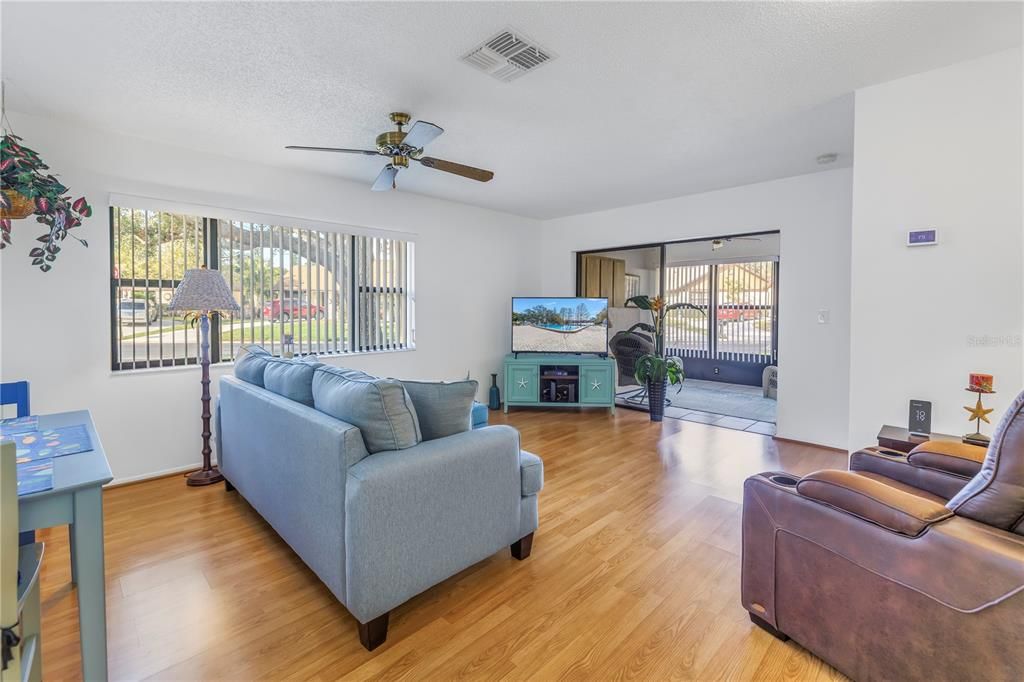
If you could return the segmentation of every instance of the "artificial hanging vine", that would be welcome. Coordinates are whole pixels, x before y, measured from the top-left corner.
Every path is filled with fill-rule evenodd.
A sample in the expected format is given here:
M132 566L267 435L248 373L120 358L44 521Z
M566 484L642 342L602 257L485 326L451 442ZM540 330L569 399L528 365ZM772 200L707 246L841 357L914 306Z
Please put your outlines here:
M0 116L3 123L3 136L0 142L0 221L0 249L4 249L11 244L12 221L35 215L38 222L46 226L46 231L35 239L42 245L33 247L28 254L34 265L44 272L51 270L65 238L70 236L87 248L89 243L68 232L81 225L83 219L92 215L92 209L84 197L72 200L67 188L52 174L45 172L49 169L36 152L22 144L22 139L12 133L4 110Z

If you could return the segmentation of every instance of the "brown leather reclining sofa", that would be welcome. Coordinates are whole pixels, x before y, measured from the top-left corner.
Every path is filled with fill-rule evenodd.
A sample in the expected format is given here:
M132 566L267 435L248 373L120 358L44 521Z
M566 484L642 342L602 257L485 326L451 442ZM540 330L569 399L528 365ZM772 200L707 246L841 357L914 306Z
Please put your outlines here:
M1003 417L987 450L954 443L925 442L908 455L874 447L852 454L849 471L822 470L801 478L770 472L748 478L744 484L742 602L753 622L780 638L791 638L855 680L957 680L1024 680L1024 393L1020 394Z

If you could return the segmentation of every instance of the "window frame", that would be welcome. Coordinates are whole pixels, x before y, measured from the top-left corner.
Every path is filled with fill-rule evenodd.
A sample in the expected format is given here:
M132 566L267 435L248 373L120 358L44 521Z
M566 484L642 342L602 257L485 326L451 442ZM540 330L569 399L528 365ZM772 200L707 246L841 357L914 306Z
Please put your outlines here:
M395 235L354 233L345 231L290 227L277 221L288 219L276 216L273 222L211 218L196 211L128 208L111 202L108 210L110 267L108 275L110 283L109 300L111 342L111 371L116 372L195 366L199 366L199 332L196 328L196 352L184 357L150 357L148 341L146 358L120 358L121 339L120 290L125 287L148 289L175 289L182 281L174 278L129 278L115 277L119 263L115 234L119 234L118 212L122 210L179 215L191 214L202 221L202 257L197 263L222 273L220 259L220 224L237 222L266 225L283 233L301 230L322 235L337 234L336 244L344 247L339 258L348 270L338 280L340 293L347 301L343 316L338 318L343 335L339 344L343 350L313 350L295 355L335 356L415 350L415 284L414 241L404 233ZM362 338L360 326L360 296L363 292L370 297L367 307L379 316L384 309L381 295L397 296L397 309L402 314L400 338L389 337L379 343L367 329L367 339ZM401 251L402 273L391 267L388 276L396 278L392 284L376 282L368 271L361 279L357 273L357 252L372 251L367 245L388 242L405 246ZM226 364L234 361L234 357L224 358L220 315L213 315L210 320L210 365ZM305 301L320 300L309 291L296 289L294 281L289 281L287 293L282 287L278 297L283 307L293 300ZM295 275L290 268L288 278Z

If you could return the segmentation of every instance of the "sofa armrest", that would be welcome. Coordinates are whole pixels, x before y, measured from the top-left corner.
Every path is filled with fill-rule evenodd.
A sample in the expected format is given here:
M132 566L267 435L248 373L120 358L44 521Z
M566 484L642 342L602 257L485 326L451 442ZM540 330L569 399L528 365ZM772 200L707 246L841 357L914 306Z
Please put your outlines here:
M956 495L969 479L961 475L923 466L917 466L909 461L907 454L883 448L873 447L860 450L850 455L849 470L874 473L889 478L948 500Z
M519 539L522 492L519 433L509 426L491 426L428 441L404 450L377 452L349 468L346 486L345 542L346 552L346 606L361 623L371 620L452 575L506 547Z
M537 455L521 450L520 455L521 485L521 493L523 497L537 494L543 489L543 462Z
M837 470L821 470L805 476L797 485L797 492L805 497L813 499L897 533L908 536L918 536L932 524L950 517L953 513L943 505L892 487L853 472Z
M931 469L963 477L967 479L973 478L980 470L987 452L985 447L954 441L927 441L913 448L907 458L912 465Z

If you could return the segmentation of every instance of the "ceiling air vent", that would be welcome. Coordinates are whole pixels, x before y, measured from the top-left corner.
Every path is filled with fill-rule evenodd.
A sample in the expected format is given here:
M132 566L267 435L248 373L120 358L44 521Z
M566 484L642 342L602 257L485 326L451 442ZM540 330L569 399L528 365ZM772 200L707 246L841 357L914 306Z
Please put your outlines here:
M553 53L515 29L508 28L463 55L460 60L503 82L509 82L539 67L555 58Z

